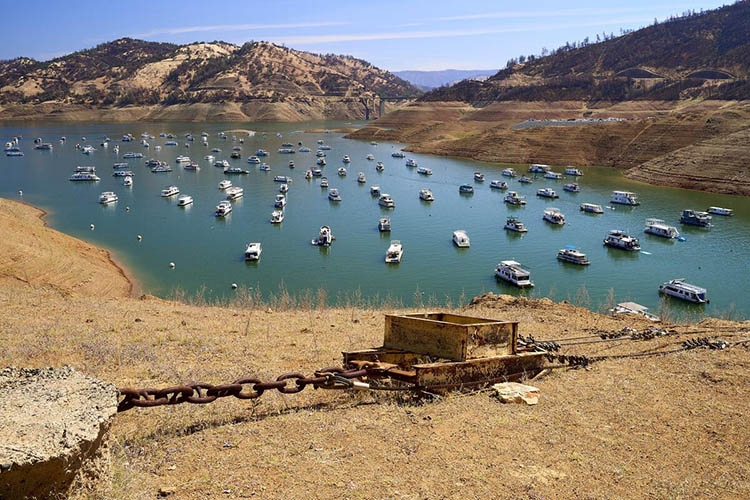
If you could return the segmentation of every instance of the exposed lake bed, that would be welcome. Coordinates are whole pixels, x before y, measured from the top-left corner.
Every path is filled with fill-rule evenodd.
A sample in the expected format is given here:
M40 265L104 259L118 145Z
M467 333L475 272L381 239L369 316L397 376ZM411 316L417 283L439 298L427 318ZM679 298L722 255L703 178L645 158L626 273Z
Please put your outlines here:
M738 294L749 274L750 206L747 198L649 186L625 179L617 169L582 167L583 177L552 180L537 176L530 185L517 182L529 166L513 165L519 176L511 179L501 176L504 165L408 153L420 166L429 167L433 174L425 177L392 156L402 145L344 139L340 133L305 133L300 130L330 130L353 125L340 122L312 122L299 124L204 124L186 123L80 124L42 124L32 127L3 126L4 141L20 134L24 158L2 158L1 196L23 200L49 210L48 223L54 228L112 250L146 292L168 298L178 289L215 298L232 297L231 283L271 294L283 288L293 295L308 290L325 289L330 302L347 295L380 300L390 297L404 303L456 301L488 291L515 294L524 293L577 302L595 309L611 300L631 300L659 310L658 284L679 277L708 289L711 304L697 307L670 299L669 306L690 315L750 312L750 302ZM523 292L493 276L498 261L515 259L530 271L536 288ZM734 208L735 217L715 216L711 230L678 224L684 208L701 210L713 205ZM305 171L315 165L318 139L329 145L323 175L341 194L342 202L330 202L319 178L304 179ZM217 183L226 178L244 189L244 196L233 202L233 212L225 218L213 217L216 204L225 197ZM601 245L609 230L619 228L640 239L642 252L628 252ZM654 217L677 227L686 241L670 240L642 233L646 219ZM278 175L291 176L283 223L269 223L279 185L273 178ZM555 254L568 244L586 253L592 264L584 267L558 261ZM525 207L503 204L504 191L489 188L492 179L502 179L527 200ZM609 204L613 190L635 191L643 203L636 208ZM101 182L75 183L67 180L78 165L94 165ZM405 249L399 265L386 265L383 258L391 240L401 240ZM177 207L177 197L160 197L160 190L172 184L194 199L192 206ZM115 162L127 162L135 175L133 187L123 187L121 177L112 177ZM310 245L322 225L330 225L336 239L329 248ZM271 170L265 173L245 160L258 149L268 150ZM230 176L203 158L210 154L250 173ZM368 188L377 184L396 201L393 209L382 208ZM542 220L543 210L558 207L566 216L565 226L554 226ZM247 242L262 242L261 261L246 263L243 254ZM529 232L521 234L502 230L509 214L524 222ZM451 241L453 230L464 229L472 241L470 248L456 248ZM170 164L173 172L152 174L144 163L151 157ZM309 153L278 154L283 143L301 144L312 149ZM606 206L602 215L585 214L578 209L583 201ZM190 156L201 168L190 172L174 161L180 155ZM97 202L102 191L114 191L120 200L104 206ZM385 214L392 219L391 234L378 232L378 219ZM534 194L542 187L554 188L560 198L547 200ZM54 144L51 151L36 151L32 142L37 137ZM430 188L436 200L428 203L418 197L421 188ZM159 132L173 133L178 146L166 146ZM240 131L220 139L219 131L239 129L256 131L253 136ZM579 182L580 193L564 192L564 183ZM473 195L459 195L460 184L473 185ZM139 143L143 132L154 135L147 148ZM75 145L91 145L97 150L86 156ZM233 147L241 147L241 159L229 159ZM126 152L143 153L143 158L123 159ZM473 173L484 172L486 182L474 182ZM201 145L200 132L208 133L208 146ZM131 142L120 141L127 132L136 138ZM344 165L348 170L344 178L335 171ZM357 172L365 173L366 183L357 182ZM107 148L101 146L104 136L112 139ZM385 164L382 173L375 169L378 160ZM184 140L187 132L194 134L195 142ZM352 162L345 165L342 156L350 155Z

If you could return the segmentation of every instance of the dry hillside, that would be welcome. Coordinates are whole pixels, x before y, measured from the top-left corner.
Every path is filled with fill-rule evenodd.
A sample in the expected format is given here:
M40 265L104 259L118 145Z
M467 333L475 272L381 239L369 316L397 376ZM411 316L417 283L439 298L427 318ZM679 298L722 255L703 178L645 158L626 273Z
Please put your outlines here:
M295 120L315 118L363 118L375 109L380 97L411 97L420 93L411 84L362 60L347 56L315 54L291 49L266 42L251 42L238 46L224 42L196 43L182 46L124 38L45 62L22 58L0 62L0 104L4 115L10 118L36 114L63 119L75 119L82 111L94 109L105 119L115 119L128 111L160 120L159 111L166 108L164 119L169 119L170 107L200 109L198 104L213 105L220 110L233 104L243 115L210 117L216 119L289 119L287 108L298 109L301 116L291 116ZM278 114L265 117L260 109L279 109Z
M458 498L747 498L750 494L747 401L750 396L750 350L736 347L720 351L697 349L665 357L603 361L586 369L557 369L533 383L542 391L538 406L502 405L488 392L450 394L434 400L417 400L404 396L305 389L300 395L265 394L254 403L229 398L207 405L184 405L131 410L117 416L110 431L110 457L97 478L83 480L68 496L77 499L150 499L170 490L173 498L360 498L389 499ZM42 280L13 281L0 288L0 365L39 366L66 364L120 386L161 387L184 381L223 382L254 373L265 380L287 371L306 372L340 362L340 350L380 345L385 310L318 308L312 305L292 310L258 304L244 297L225 307L183 304L146 297L135 299L101 294L94 299L69 289L64 274L57 269ZM522 322L520 334L544 339L581 337L629 326L644 328L644 323L596 314L572 305L489 294L460 310L467 314ZM650 340L579 345L566 348L567 353L598 355L668 348L694 336L716 335L731 340L747 338L750 325L711 319L696 325L674 326L679 334ZM1 212L36 218L34 209L6 201L0 207ZM8 217L0 217L0 232L15 238L25 228L8 225ZM61 259L74 265L78 256L60 251ZM56 245L46 232L38 237ZM60 276L60 286L48 286Z

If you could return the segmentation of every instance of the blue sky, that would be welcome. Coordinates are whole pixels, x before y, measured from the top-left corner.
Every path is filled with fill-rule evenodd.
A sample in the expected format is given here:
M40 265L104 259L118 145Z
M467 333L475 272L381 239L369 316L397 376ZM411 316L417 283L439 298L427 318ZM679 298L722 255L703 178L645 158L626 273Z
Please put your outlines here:
M279 0L169 1L84 1L64 2L44 0L34 3L33 12L8 17L0 34L0 59L24 56L47 59L125 36L178 43L219 40L240 44L252 40L268 40L302 50L324 53L351 54L388 70L485 69L502 67L508 59L522 54L539 53L543 47L551 48L589 36L593 39L602 31L619 33L620 28L637 28L688 9L712 9L726 3L712 0L638 0L607 2L588 0L569 2L542 0L532 2L429 0L389 0L332 2ZM18 3L0 0L2 11L9 14L20 8Z

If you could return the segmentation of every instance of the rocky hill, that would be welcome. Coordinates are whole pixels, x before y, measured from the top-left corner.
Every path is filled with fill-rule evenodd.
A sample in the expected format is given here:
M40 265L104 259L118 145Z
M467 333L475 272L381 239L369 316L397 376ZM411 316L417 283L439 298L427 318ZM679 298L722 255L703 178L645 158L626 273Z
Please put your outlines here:
M704 13L692 13L597 43L590 43L587 39L580 43L566 44L545 57L525 56L522 63L511 60L508 66L484 82L464 81L450 87L436 90L425 95L423 100L481 102L511 100L535 101L590 100L623 101L637 99L660 100L676 100L694 97L734 99L748 99L750 94L750 3L746 0Z
M45 62L24 58L0 62L0 104L11 117L34 105L44 113L63 112L84 108L121 110L128 106L182 106L198 104L253 104L256 109L270 103L287 103L286 108L311 108L313 118L316 104L321 117L358 118L357 111L365 117L381 97L413 97L421 92L409 83L362 60L347 56L315 54L291 49L266 42L252 42L239 46L223 42L197 43L182 46L124 38Z

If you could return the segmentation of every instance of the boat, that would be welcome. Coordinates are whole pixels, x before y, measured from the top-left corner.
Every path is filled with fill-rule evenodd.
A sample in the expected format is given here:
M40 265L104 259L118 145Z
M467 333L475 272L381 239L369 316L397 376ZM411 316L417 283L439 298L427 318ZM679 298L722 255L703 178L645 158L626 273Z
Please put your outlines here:
M383 163L381 162L377 162L376 167L376 171L380 172L384 171L385 167Z
M459 186L459 193L467 194L471 194L475 191L474 190L473 186L467 184L463 184Z
M224 169L224 173L225 175L232 174L249 174L249 170L244 170L238 167L230 167Z
M177 146L178 144L178 142L173 140L169 140L164 143L165 146Z
M123 180L123 186L127 187L131 187L133 184L133 178L130 176L126 176Z
M94 166L77 166L75 170L76 173L95 173L96 169Z
M312 245L318 246L322 246L326 247L330 246L335 238L332 234L331 228L326 225L320 227L319 234L317 238L312 240Z
M329 185L328 180L326 177L322 177L321 179L320 186L322 188L328 188Z
M291 148L280 148L279 150L278 148L278 153L283 154L294 154L296 153L295 149Z
M76 172L68 179L71 181L100 181L99 177L93 173L89 172Z
M384 216L379 219L378 226L378 230L381 232L390 232L391 230L391 221L390 217Z
M284 183L279 186L279 189L280 193L287 193L289 189L289 188L288 184Z
M599 205L591 203L582 203L579 208L579 210L584 212L596 214L602 214L603 212L603 208Z
M371 154L367 154L366 159L372 161L376 160L375 159L374 155L370 153Z
M342 159L343 163L350 163L351 161L350 157L348 155L344 155Z
M429 202L434 201L434 196L430 189L424 188L420 190L419 194L419 198L425 201Z
M520 266L521 264L512 260L508 260L499 262L495 270L495 275L496 277L511 283L519 287L533 287L534 285L530 280L530 272Z
M316 162L317 165L321 166L325 166L326 164L326 160L323 158L319 158Z
M559 196L555 191L550 188L541 188L536 192L537 196L555 199L555 198L559 198Z
M283 183L291 183L292 179L289 177L281 175L276 175L278 176L274 176L273 182Z
M659 292L668 295L690 302L697 303L709 303L707 296L707 289L687 283L684 279L673 279L659 285Z
M417 167L418 165L418 163L414 160L410 158L406 160L405 166L410 167Z
M566 175L577 176L583 176L583 172L577 168L573 167L568 167L564 170Z
M102 192L99 198L99 203L103 204L107 204L112 203L118 201L118 197L115 193L110 191Z
M225 168L230 167L230 165L228 161L226 160L216 160L213 165L214 167Z
M381 192L381 190L380 186L374 185L370 187L370 194L373 196L380 196Z
M405 154L404 153L399 151L400 152L395 152L391 154L392 157L397 158L404 158L405 156Z
M528 172L533 173L540 173L544 174L551 168L547 165L543 164L533 164L529 167Z
M323 150L319 149L316 152L316 157L321 158L326 156L326 154Z
M313 175L311 170L308 169L305 173L304 176L304 178L308 180L312 179Z
M544 174L544 178L550 179L559 180L563 178L563 175L560 173L551 171L548 171Z
M134 177L135 174L131 171L127 170L118 170L113 173L113 177Z
M141 153L137 153L129 152L124 154L123 153L123 158L143 158L143 154Z
M371 140L370 145L377 146L378 143L376 141L372 141Z
M648 308L639 304L632 302L624 302L616 304L616 307L609 309L609 313L613 315L630 315L641 316L651 321L656 322L660 321L659 317L648 312Z
M295 168L295 162L293 161L289 161L288 165L290 169L291 168Z
M242 151L242 148L239 146L234 146L233 148L232 146L232 151L234 151L238 152Z
M233 208L230 202L226 200L221 200L217 206L215 212L215 217L225 217L231 212Z
M363 172L359 172L357 178L357 182L361 184L367 183L366 182L366 177L364 173Z
M560 225L565 225L565 218L558 208L546 208L543 213L543 220L544 220L553 224Z
M644 231L646 233L670 239L679 237L679 232L676 227L667 225L664 220L653 218L646 219L646 225Z
M428 168L424 167L420 167L417 169L417 173L422 175L426 175L427 176L432 175L432 170Z
M733 209L713 206L712 206L707 209L707 212L712 214L726 216L733 216L734 214Z
M379 205L385 208L389 208L390 209L395 208L395 203L394 201L389 194L384 193L380 195L378 202Z
M177 186L171 185L161 190L160 196L165 197L170 197L179 194L180 192L179 188Z
M314 177L320 177L322 176L322 172L321 169L314 167L311 170L311 175Z
M637 238L630 236L621 230L610 230L603 242L607 246L614 248L632 251L640 251L641 247Z
M521 176L523 177L519 178L519 182L522 183L528 184L533 183L533 181L530 177L526 176Z
M308 147L302 147L298 149L298 152L303 153L311 152L311 149Z
M287 200L286 202L286 197L285 195L280 193L281 194L277 194L274 203L274 207L277 208L282 208L282 209L286 206Z
M151 169L152 174L153 173L163 173L172 172L172 168L168 165L161 165Z
M280 145L285 148L290 148L294 146L294 144L287 142L283 143Z
M228 188L232 187L232 181L226 179L224 180L223 180L218 183L218 187L220 190L224 190Z
M492 180L490 184L490 188L504 190L508 188L508 186L507 182L499 180Z
M255 153L255 156L260 157L268 156L268 152L262 149L258 149Z
M452 240L455 245L460 248L466 248L470 247L470 240L465 230L455 230L452 235Z
M580 186L576 183L570 183L564 185L563 190L569 192L580 192Z
M513 205L525 205L526 201L525 197L518 195L518 193L514 191L508 191L504 198L504 202Z
M134 137L130 134L126 134L122 136L122 142L129 142L133 141Z
M404 250L403 251L403 246L399 240L392 240L386 252L385 259L385 263L400 263L402 259Z
M270 222L275 224L283 222L284 218L284 214L283 210L274 210L271 215Z
M167 165L167 163L152 158L146 161L146 166L149 167L153 167L163 165Z
M177 201L177 205L182 207L187 206L193 204L193 200L192 196L188 195L184 195L179 197Z
M324 143L325 142L321 139L319 139L315 142L318 144L319 144L319 145Z
M124 162L113 163L113 169L119 169L128 168L128 163Z
M85 154L89 155L95 152L96 150L93 146L87 145L82 148L82 153ZM127 153L122 157L127 158L135 158L139 156L133 156L140 153ZM132 156L128 156L128 155L132 155ZM142 153L141 156L142 158Z
M328 196L329 200L336 202L340 202L342 199L339 192L337 188L331 188L328 192Z
M233 201L243 197L244 193L244 189L240 187L236 186L229 187L225 190L226 196L227 201Z
M260 158L257 156L250 156L247 160L248 163L253 164L260 164L261 162Z
M262 250L261 243L257 242L252 242L247 244L245 251L245 261L257 261L261 258Z
M613 191L613 197L610 203L632 206L637 206L641 204L637 197L635 193L631 192L623 191Z
M475 172L474 175L474 180L477 182L484 182L485 180L485 175L479 172Z
M200 169L200 167L197 163L191 162L184 166L185 171L186 170L189 170L196 171Z
M258 167L260 171L270 171L271 169L270 165L266 163L263 163Z
M213 153L218 153L222 151L220 148L212 148L211 151Z
M563 261L575 264L582 265L589 265L590 261L585 254L574 248L568 247L559 250L557 254L557 259Z
M53 145L50 143L42 143L35 146L36 151L37 150L51 150L53 149Z
M23 157L24 153L17 147L13 147L11 148L7 148L5 149L5 153L7 157Z
M510 178L516 177L517 174L513 168L505 168L501 173L501 175L508 177L512 177Z
M522 233L528 232L528 230L523 223L519 220L512 216L508 216L504 228L506 230Z
M685 209L682 213L680 221L683 224L709 228L712 226L711 222L712 218L707 212L697 211L689 209Z
M346 168L342 167L339 167L337 171L339 176L343 176L342 177L347 175L347 171Z

